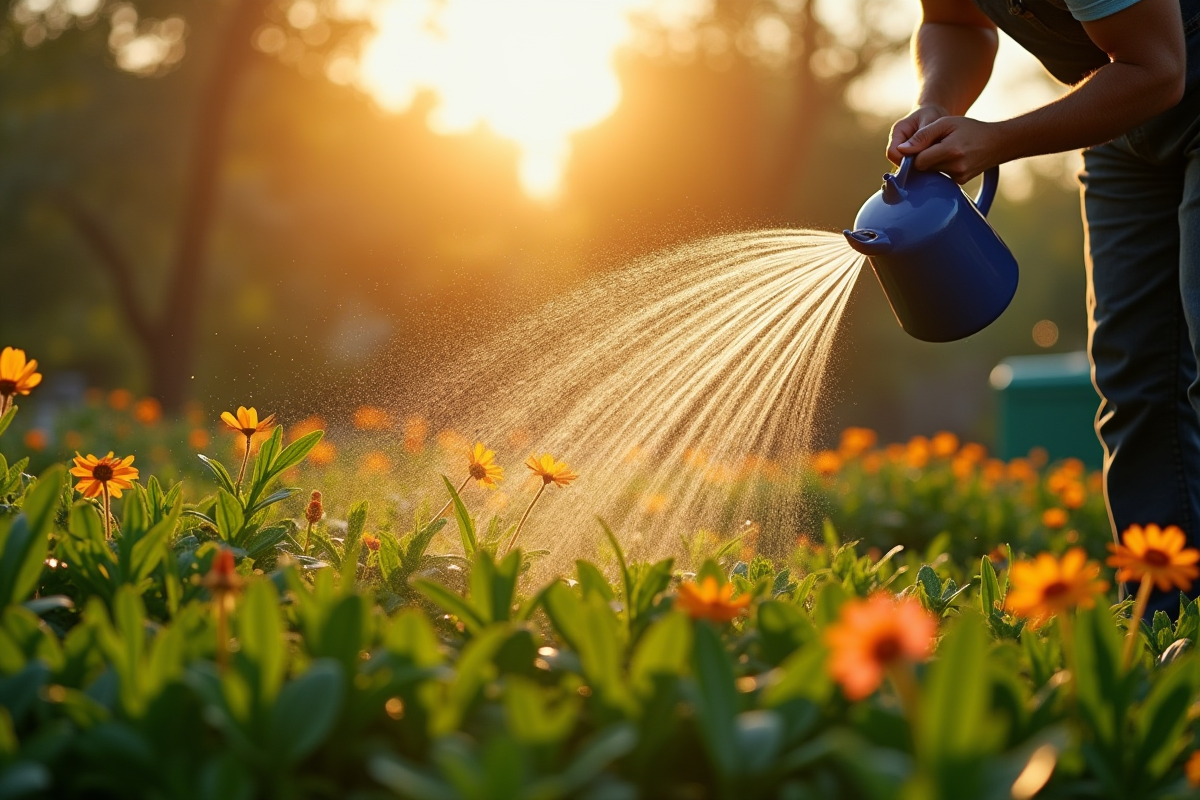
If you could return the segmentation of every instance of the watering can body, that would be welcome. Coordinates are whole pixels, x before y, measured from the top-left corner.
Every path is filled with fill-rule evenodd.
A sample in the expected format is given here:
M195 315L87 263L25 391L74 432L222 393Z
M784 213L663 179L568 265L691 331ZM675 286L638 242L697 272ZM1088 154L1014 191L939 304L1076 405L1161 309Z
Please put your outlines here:
M1012 254L985 218L997 189L998 167L987 171L978 197L972 202L950 178L941 173L916 171L910 158L904 158L898 173L884 176L884 186L862 206L855 221L855 231L843 231L851 247L867 256L902 329L919 340L934 342L956 341L982 330L1000 316L1015 295L1019 270Z

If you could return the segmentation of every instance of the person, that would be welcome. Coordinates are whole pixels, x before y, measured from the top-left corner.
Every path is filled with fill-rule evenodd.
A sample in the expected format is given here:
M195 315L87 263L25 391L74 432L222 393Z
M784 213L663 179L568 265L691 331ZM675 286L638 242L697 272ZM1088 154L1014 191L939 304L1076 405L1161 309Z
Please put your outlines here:
M1086 239L1088 346L1094 384L1101 397L1095 428L1104 448L1103 484L1114 535L1133 524L1179 525L1193 547L1200 547L1200 293L1200 0L922 0L923 15L911 41L920 87L914 110L894 125L886 155L895 163L912 156L915 169L942 171L961 184L996 164L1034 155L1083 149L1082 192ZM1011 119L989 124L963 116L991 78L1000 29L1033 54L1056 79L1072 88L1056 101ZM1150 607L1177 613L1178 597L1159 592Z

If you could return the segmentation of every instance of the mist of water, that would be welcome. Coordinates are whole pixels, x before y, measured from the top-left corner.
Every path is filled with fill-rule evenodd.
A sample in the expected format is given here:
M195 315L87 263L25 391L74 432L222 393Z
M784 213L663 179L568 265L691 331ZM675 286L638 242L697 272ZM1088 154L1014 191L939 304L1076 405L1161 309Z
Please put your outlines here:
M580 473L578 481L567 488L549 487L521 536L523 546L550 548L549 567L565 567L591 550L599 532L593 515L603 516L642 557L659 557L679 552L682 536L704 526L729 536L744 521L751 498L731 497L731 488L748 468L797 456L809 448L839 323L863 261L837 233L788 229L719 236L655 255L618 272L598 277L522 320L500 337L479 337L482 342L436 389L463 429L496 449L509 474L505 485L518 509L533 493L521 491L528 472L520 463L531 453L548 451ZM765 526L788 526L788 510L775 507L767 496Z

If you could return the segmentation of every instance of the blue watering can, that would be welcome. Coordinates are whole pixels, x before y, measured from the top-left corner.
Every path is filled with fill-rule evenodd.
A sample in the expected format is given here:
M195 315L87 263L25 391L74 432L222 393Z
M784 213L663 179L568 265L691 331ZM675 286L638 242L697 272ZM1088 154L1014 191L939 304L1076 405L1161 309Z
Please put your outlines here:
M933 342L957 341L983 329L1000 316L1014 296L1018 280L1018 266L1010 251L985 218L998 189L999 167L985 171L979 194L972 203L953 180L941 173L917 171L912 165L912 157L904 158L897 173L885 175L882 189L866 201L855 219L855 230L843 232L851 247L868 258L901 327L916 339Z

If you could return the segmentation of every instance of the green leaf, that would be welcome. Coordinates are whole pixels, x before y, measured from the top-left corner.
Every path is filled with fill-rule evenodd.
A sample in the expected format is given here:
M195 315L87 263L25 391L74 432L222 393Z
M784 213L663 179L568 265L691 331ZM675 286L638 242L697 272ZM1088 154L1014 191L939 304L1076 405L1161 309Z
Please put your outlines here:
M692 624L684 614L671 613L651 625L639 642L632 656L629 671L629 680L635 691L644 698L654 691L654 677L661 675L684 675L692 656L693 640Z
M133 583L138 583L152 572L167 551L166 545L175 528L181 513L182 504L178 501L171 509L166 517L153 526L149 531L134 544L131 550L129 580Z
M403 551L403 562L407 571L411 573L419 569L423 558L434 536L444 528L447 522L443 517L432 521L418 532L412 535Z
M933 568L926 564L921 566L917 574L917 581L924 591L927 597L932 601L939 600L942 596L943 591L942 586L942 581Z
M1195 664L1180 663L1165 671L1154 683L1140 710L1133 715L1138 745L1131 762L1141 768L1150 783L1162 777L1172 765L1179 749L1194 689Z
M60 465L46 471L25 495L22 511L6 533L0 534L0 598L5 604L18 603L27 598L37 587L49 545L48 539L60 492L65 481L66 469Z
M3 416L0 416L0 436L4 433L10 425L16 415L18 408L16 405L12 405L5 413Z
M245 519L241 503L234 494L222 488L218 490L218 495L215 510L215 520L221 540L236 546L239 545L238 537L245 524Z
M231 476L224 466L218 461L201 454L197 454L199 458L216 478L220 488L231 494L236 494L236 486Z
M246 512L246 517L251 517L272 505L287 499L293 496L297 493L298 489L294 488L284 488L278 490L256 502Z
M350 508L348 515L346 532L343 542L343 553L348 554L352 548L356 548L360 541L365 528L368 510L368 501L361 501Z
M271 465L270 475L273 477L302 462L321 440L323 436L323 431L313 431L298 439L279 452Z
M444 484L451 497L458 525L465 556L471 559L478 549L477 535L473 521L458 492L449 479L442 475Z
M278 598L274 585L271 581L259 580L250 583L241 606L239 616L239 640L242 654L256 667L258 697L264 702L270 702L279 690L286 666L285 661L284 632L280 616Z
M602 518L596 517L616 556L621 572L624 603L629 607L632 590L632 581L625 555L619 541L614 533Z
M283 431L282 426L276 426L268 438L261 444L255 459L251 480L251 490L248 504L253 502L266 488L272 477L272 467L282 447L282 441Z
M261 529L248 538L244 545L247 557L256 560L286 538L293 529L287 524L279 524Z
M988 637L982 622L973 615L965 615L951 623L938 649L938 658L931 666L921 702L917 740L918 758L937 775L965 760L982 755L996 741L1000 728L988 714L991 687L986 668Z
M806 614L793 605L778 600L768 600L760 603L757 613L757 626L760 634L763 659L772 665L777 665L798 648L816 638L816 632Z
M694 656L694 668L699 690L696 707L700 733L710 759L723 779L728 780L738 771L738 743L735 722L738 711L738 700L732 665L716 631L705 622L695 625Z
M585 597L591 594L596 594L608 603L615 599L615 594L611 586L600 570L591 562L584 560L577 560L576 565L580 586Z
M981 560L980 577L980 598L983 615L988 616L997 613L1000 606L1004 602L1004 597L1001 593L996 573L989 556L983 556Z
M1123 639L1108 608L1095 608L1079 612L1076 618L1074 641L1075 668L1071 671L1075 680L1080 712L1098 742L1115 756L1118 752L1126 714L1131 698L1135 673L1125 675L1121 664Z
M463 598L440 583L425 579L416 579L411 582L412 588L449 613L458 617L471 632L477 633L484 628L486 624L475 608Z
M332 730L340 712L345 684L343 666L333 659L318 659L313 662L305 673L282 688L272 708L268 724L268 743L271 753L285 766L294 765L312 753L327 737Z

